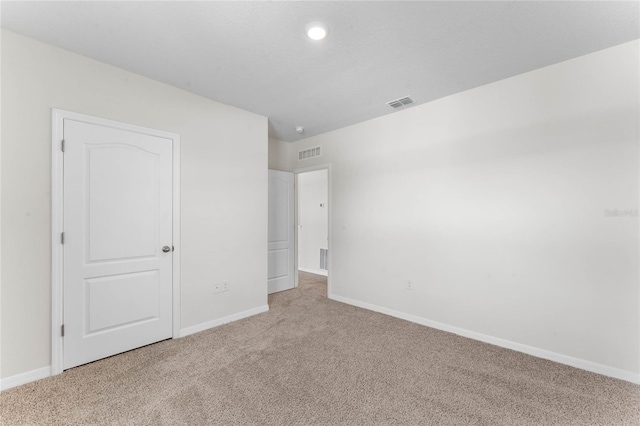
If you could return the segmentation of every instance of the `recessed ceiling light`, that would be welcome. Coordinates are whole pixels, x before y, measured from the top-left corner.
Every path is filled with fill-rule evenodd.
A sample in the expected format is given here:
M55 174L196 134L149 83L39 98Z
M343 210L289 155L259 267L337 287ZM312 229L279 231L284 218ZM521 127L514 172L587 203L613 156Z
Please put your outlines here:
M325 38L328 34L328 30L327 26L319 22L311 22L306 27L307 36L313 40L321 40Z

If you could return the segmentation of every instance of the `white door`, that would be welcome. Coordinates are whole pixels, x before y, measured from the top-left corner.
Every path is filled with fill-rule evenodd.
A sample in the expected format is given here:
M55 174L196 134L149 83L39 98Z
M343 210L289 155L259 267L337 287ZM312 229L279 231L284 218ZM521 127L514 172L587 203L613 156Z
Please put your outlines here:
M172 337L172 141L164 138L65 119L64 124L65 151L64 156L64 355L63 369L69 368Z
M268 221L268 294L294 288L295 284L294 265L294 173L269 170Z

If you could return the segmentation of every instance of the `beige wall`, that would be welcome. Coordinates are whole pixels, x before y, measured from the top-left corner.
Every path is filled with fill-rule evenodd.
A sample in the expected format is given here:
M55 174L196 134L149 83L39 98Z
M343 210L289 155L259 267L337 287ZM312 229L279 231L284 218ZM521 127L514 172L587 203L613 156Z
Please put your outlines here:
M331 163L332 262L330 274L334 297L383 309L480 338L588 367L640 381L639 266L639 217L606 217L605 210L639 209L638 125L639 121L639 42L634 41L315 137L293 144L288 153L292 170L322 163ZM295 154L299 149L322 145L322 158L298 161ZM414 290L405 289L407 280L413 280Z
M266 305L267 301L266 273L267 205L267 165L268 159L267 118L215 102L90 59L2 30L2 105L1 221L2 228L1 317L1 377L5 378L50 365L51 217L51 108L57 108L181 134L182 329ZM213 294L213 282L229 280L230 292Z

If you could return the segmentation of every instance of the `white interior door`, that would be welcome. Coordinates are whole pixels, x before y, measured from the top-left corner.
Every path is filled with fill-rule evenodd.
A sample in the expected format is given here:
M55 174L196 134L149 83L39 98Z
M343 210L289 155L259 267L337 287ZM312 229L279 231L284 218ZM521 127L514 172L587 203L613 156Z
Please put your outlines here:
M172 337L172 141L164 138L66 119L64 123L64 294L64 369L69 368Z
M269 170L268 221L268 292L272 293L294 288L295 284L294 265L294 173Z

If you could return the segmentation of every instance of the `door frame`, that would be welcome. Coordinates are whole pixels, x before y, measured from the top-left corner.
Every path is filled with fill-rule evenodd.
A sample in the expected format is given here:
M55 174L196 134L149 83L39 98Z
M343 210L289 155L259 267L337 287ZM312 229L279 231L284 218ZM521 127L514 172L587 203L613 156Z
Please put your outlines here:
M295 231L294 235L295 267L295 287L298 287L298 241L299 223L298 210L299 190L298 175L302 173L311 172L321 170L327 170L327 201L329 205L327 213L327 234L328 241L327 245L328 251L328 263L329 267L327 271L327 298L332 299L333 297L331 279L331 271L333 267L332 248L332 190L331 163L325 163L293 170L294 176L294 191L295 195L294 202L295 206L294 211L294 225Z
M76 121L168 139L172 140L172 165L173 171L172 178L172 235L174 248L172 262L172 338L178 338L180 334L180 252L180 135L173 133L143 127L59 109L52 107L52 158L51 181L51 210L52 214L51 231L51 272L52 276L51 309L51 376L63 372L63 353L64 347L61 332L64 316L63 304L64 296L64 254L60 236L63 231L64 207L63 201L64 187L64 156L62 150L62 143L64 132L64 119L71 119Z

